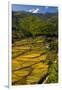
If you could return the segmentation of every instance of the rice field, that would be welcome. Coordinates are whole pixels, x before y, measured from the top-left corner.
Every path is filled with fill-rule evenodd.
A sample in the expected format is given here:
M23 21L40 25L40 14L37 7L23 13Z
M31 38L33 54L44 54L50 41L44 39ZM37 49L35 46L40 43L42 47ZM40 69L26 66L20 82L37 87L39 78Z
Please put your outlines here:
M47 53L48 52L47 43L46 43L44 38L37 38L33 39L29 38L30 39L26 39L19 41L15 42L12 46L12 85L24 85L35 84L39 84L39 81L41 81L41 83L42 83L44 79L45 79L48 74L48 68L50 66L46 63Z

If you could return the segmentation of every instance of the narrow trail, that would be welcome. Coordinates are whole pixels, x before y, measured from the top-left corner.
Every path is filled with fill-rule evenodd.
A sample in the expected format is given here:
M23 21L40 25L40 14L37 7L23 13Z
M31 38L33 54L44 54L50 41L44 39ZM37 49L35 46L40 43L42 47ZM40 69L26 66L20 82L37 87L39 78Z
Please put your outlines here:
M39 84L45 84L47 82L49 75L48 77L48 73L41 79L40 80L38 83Z
M48 75L43 82L42 83L42 84L46 84L47 81L49 77Z

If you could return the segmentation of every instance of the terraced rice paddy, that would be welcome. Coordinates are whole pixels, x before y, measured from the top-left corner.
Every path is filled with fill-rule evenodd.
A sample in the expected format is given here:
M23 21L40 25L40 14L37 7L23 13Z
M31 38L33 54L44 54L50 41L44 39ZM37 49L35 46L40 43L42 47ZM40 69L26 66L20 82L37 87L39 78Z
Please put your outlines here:
M34 38L36 39L28 38L30 39L26 39L19 41L15 42L12 47L12 84L15 85L23 85L27 84L25 85L30 84L38 84L40 82L42 83L44 79L45 79L48 74L48 67L49 67L47 63L46 64L47 53L48 51L47 44L43 38Z

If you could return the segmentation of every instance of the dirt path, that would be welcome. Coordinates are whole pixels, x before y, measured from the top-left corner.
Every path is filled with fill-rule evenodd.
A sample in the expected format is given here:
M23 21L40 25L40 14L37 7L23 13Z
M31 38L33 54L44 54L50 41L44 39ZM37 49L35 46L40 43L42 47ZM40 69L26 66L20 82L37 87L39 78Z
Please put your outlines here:
M48 75L42 83L43 84L45 84L47 81L49 77Z

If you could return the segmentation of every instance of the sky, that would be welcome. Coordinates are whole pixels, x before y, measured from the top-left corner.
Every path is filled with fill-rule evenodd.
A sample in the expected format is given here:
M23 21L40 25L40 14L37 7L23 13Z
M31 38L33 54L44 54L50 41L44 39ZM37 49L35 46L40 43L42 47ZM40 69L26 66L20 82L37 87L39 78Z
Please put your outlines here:
M24 5L16 4L12 4L12 11L24 11L34 13L53 13L58 12L58 8L57 7L47 6L41 6L29 5Z

